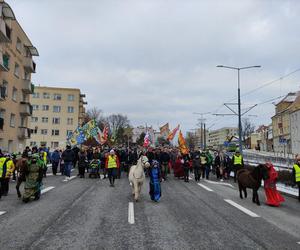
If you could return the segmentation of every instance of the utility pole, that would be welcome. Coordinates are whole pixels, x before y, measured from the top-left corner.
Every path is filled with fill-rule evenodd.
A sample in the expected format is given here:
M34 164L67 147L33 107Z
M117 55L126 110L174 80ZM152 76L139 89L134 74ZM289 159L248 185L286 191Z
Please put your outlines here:
M206 123L205 125L206 118L205 120L204 115L210 114L210 112L202 113L195 112L192 114L200 115L201 118L198 119L199 123L198 124L200 123L200 145L202 149L206 148Z
M240 70L248 69L253 68L260 68L261 66L259 65L243 67L234 67L221 65L217 65L217 67L225 68L230 69L237 70L238 74L238 114L230 108L225 104L225 106L231 110L234 114L238 115L238 123L239 141L239 148L241 155L243 151L242 142L242 125L241 118L244 113L242 115L241 110L241 104L240 85ZM256 105L252 107L247 111L245 112L248 112L253 108L256 106Z

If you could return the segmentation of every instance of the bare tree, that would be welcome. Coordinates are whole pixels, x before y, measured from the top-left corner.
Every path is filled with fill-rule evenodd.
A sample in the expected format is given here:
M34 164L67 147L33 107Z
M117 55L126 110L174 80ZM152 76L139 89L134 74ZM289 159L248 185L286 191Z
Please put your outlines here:
M188 146L190 150L194 150L196 146L197 137L196 136L194 133L187 133L186 140L187 146Z
M109 125L110 129L113 134L119 132L117 131L121 128L123 128L123 129L130 126L130 123L126 115L118 114L113 114L109 116L108 115L107 121Z
M251 122L249 118L244 118L242 121L242 139L245 143L245 141L255 130L255 125L252 123Z

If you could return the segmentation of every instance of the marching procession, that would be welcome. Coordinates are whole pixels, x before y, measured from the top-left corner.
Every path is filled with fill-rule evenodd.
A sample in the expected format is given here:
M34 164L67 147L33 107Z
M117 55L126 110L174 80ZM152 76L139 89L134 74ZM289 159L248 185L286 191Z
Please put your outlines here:
M31 148L27 147L22 154L11 154L1 152L0 157L0 196L7 196L9 192L9 183L12 181L16 182L16 187L18 195L26 203L31 199L38 200L43 186L43 178L46 178L48 166L51 166L53 175L60 173L65 176L66 181L70 179L73 169L78 169L78 176L81 178L90 177L108 179L111 187L115 187L115 180L120 179L123 172L128 177L131 167L136 165L141 156L145 156L149 163L149 167L144 169L145 177L149 177L150 183L149 193L152 200L159 201L161 193L160 183L169 179L172 173L179 180L186 182L190 181L190 173L192 173L196 182L200 182L201 179L209 180L212 173L218 181L223 182L229 180L233 174L234 183L238 180L240 186L239 176L241 177L244 171L250 171L245 166L243 157L238 150L233 154L223 151L214 151L197 149L187 153L179 148L169 146L153 148L154 147L115 148L89 147L84 149L80 149L76 146L72 148L69 144L64 151L57 149L51 153L48 148ZM264 185L266 197L266 204L273 206L278 206L285 200L276 189L276 182L278 178L278 174L271 162L267 162L265 166L267 178L263 176L260 180L264 179ZM296 158L291 177L294 184L298 186L299 190L299 194L298 198L300 202L300 154ZM20 186L24 181L24 191L21 196ZM254 181L255 177L251 177L249 182Z

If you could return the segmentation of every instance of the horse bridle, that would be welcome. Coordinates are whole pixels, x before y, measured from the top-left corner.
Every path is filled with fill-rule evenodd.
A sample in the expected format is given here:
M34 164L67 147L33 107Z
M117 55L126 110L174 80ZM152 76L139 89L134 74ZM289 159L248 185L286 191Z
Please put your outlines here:
M144 162L143 159L141 161L143 165L143 167L146 163L150 163L149 162L148 160Z

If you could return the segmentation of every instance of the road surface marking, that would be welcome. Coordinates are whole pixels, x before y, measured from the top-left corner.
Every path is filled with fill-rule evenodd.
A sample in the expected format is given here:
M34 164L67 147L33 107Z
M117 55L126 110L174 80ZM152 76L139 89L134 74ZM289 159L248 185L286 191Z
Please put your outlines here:
M72 176L68 179L64 179L63 182L67 182L72 180L78 177L76 176Z
M231 184L230 183L218 182L207 180L205 180L205 182L213 184L221 185L228 186L233 188L235 187Z
M45 188L41 190L41 194L43 194L55 188L56 187L51 186L46 188Z
M213 192L213 190L202 184L198 183L197 184L208 191Z
M193 180L193 178L189 177L189 180Z
M298 242L296 243L300 245L300 242Z
M135 223L134 212L134 206L133 202L129 202L128 213L128 222L129 224L133 224Z
M5 211L0 211L0 216L5 214L7 212Z
M255 218L260 217L260 216L256 214L244 207L238 204L231 200L227 199L224 200L224 201L237 208L243 212L249 215L250 216Z

